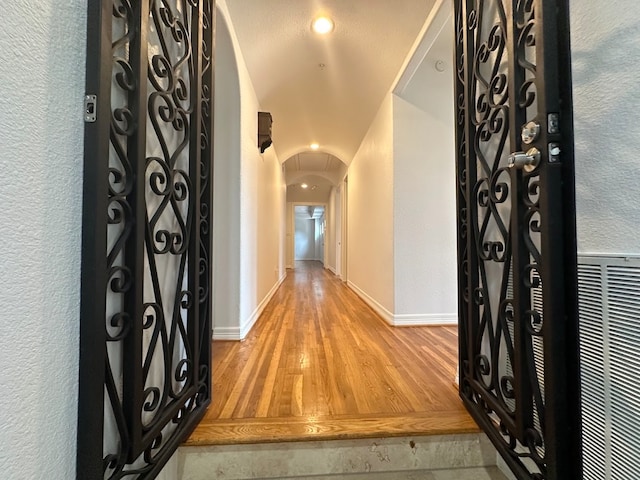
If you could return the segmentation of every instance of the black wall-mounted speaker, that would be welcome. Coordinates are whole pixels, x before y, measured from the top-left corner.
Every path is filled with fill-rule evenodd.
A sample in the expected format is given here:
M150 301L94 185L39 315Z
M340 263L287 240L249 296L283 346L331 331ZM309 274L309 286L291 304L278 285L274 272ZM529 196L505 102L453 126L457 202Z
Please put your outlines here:
M263 153L272 143L272 122L273 122L271 114L267 112L258 112L258 138L257 143L261 153Z

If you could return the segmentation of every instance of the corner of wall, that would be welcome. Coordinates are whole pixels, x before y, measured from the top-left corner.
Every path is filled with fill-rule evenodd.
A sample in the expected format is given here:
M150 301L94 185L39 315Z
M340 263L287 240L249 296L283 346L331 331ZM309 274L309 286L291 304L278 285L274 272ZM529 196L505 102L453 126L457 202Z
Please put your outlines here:
M364 302L368 305L388 324L392 326L394 325L394 316L386 307L381 304L374 298L363 290L350 280L347 282L347 286L353 290Z
M393 109L393 175L394 289L395 325L410 325L456 324L457 320L457 279L455 165L454 117L453 66L447 63L443 74L432 67L436 59L453 57L450 29L443 28L451 21L447 8L441 8L425 32L419 58L414 62L409 76L403 80L402 93L392 95Z
M249 317L240 322L240 326L229 326L213 327L213 340L230 340L243 341L255 325L259 319L262 313L277 291L286 278L287 274L285 270L276 283L258 305Z
M393 285L394 281L393 256L393 137L392 98L389 92L383 100L378 111L349 167L348 174L348 202L347 222L348 226L347 257L347 269L350 282L364 292L387 312L394 311Z

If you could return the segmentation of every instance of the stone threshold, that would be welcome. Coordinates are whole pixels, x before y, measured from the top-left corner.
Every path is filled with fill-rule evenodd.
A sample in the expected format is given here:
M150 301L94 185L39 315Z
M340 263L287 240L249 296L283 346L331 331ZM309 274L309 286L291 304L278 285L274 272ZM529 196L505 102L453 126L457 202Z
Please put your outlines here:
M200 446L183 446L179 450L176 468L177 478L184 480L213 480L302 479L313 480L321 478L342 478L350 480L370 479L387 479L465 480L504 479L495 469L496 451L483 433L468 434L412 436L381 438L268 443ZM454 470L459 476L449 476L450 470Z

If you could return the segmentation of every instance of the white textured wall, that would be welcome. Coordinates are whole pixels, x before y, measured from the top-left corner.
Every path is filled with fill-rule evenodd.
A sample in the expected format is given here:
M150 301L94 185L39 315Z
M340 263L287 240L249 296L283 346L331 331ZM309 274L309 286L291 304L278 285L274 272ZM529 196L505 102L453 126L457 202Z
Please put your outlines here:
M344 196L342 186L342 184L333 190L335 201L335 212L332 223L335 233L335 274L342 278L343 272L343 224Z
M394 210L395 314L407 316L404 321L454 322L457 316L457 276L455 163L453 71L451 60L453 56L453 33L448 22L428 50L422 62L401 94L403 98L394 95ZM435 70L436 61L441 61L442 72Z
M261 156L257 146L257 114L259 106L245 67L243 63L240 72L242 107L241 135L240 190L240 320L241 329L251 321L262 301L284 273L284 257L281 258L280 243L285 241L280 236L280 226L282 221L282 205L285 201L284 191L280 188L284 181L273 145Z
M394 312L393 215L393 146L392 103L391 95L387 95L378 112L349 168L348 181L348 281L371 298L388 312Z
M258 198L258 171L255 164L260 161L260 155L256 145L257 139L257 119L258 103L246 66L243 61L239 63L242 105L241 112L241 151L240 166L241 174L240 195L241 199L240 214L240 297L240 325L251 316L256 304L255 300L258 294L257 249L255 244L258 236L256 209Z
M213 333L217 338L242 336L252 324L268 295L284 275L284 252L285 232L283 227L285 212L285 196L284 179L274 146L270 147L264 154L260 154L257 144L257 113L261 110L232 25L227 23L229 35L234 52L237 69L240 97L240 133L232 152L237 152L238 158L230 158L229 162L236 162L227 171L228 176L216 180L230 183L226 187L230 194L239 196L238 208L232 203L229 207L234 209L228 215L228 224L238 232L238 237L232 237L229 249L237 263L230 264L230 279L237 281L238 303L238 314L225 323L224 330ZM225 0L218 0L219 11L228 19L228 8ZM215 123L224 122L226 118L218 118ZM217 302L226 301L218 296ZM235 294L235 284L230 292ZM235 302L235 297L231 296L230 300ZM237 197L231 197L234 203Z
M285 241L280 235L284 200L284 180L278 159L273 145L261 155L257 146L257 113L261 110L242 56L239 62L242 105L241 120L241 175L240 195L241 199L240 218L240 323L241 327L248 323L255 314L262 301L284 273L284 258L281 254L280 243Z
M85 78L86 2L75 0L62 3L49 0L26 0L2 9L2 27L0 31L0 55L2 94L0 98L0 193L2 236L0 255L0 403L0 477L12 480L75 479L79 320L80 260L83 133L82 104Z
M240 153L240 96L238 71L232 39L223 14L218 12L216 19L216 62L215 79L214 166L213 229L214 300L213 309L214 338L234 331L239 327L240 309L240 280L239 276L240 264Z
M287 202L286 207L286 217L285 221L286 235L286 268L294 268L295 256L295 252L294 250L295 246L294 242L295 238L294 213L294 207L293 203Z
M254 241L254 245L257 249L257 262L255 267L257 271L257 295L254 300L254 309L260 304L285 273L284 266L284 245L285 239L282 229L285 221L284 210L286 203L286 193L284 179L280 163L273 145L262 156L258 156L255 166L258 170L257 180L258 184L255 208L255 221L258 229Z
M638 93L638 77L640 73L640 31L637 2L630 0L612 0L604 4L595 0L583 0L571 5L571 23L576 179L577 240L579 253L640 254L640 127L640 97ZM610 424L611 410L592 417L589 413L598 411L603 403L610 404L610 398L593 398L597 387L585 384L583 430L586 434L601 429L601 418L606 419L606 423L617 445L626 445L626 449L618 449L618 457L637 458L637 435L631 421L627 427ZM617 398L628 398L629 415L637 416L637 399L628 394L627 380L612 380L616 375L609 365L615 363L608 357L622 348L631 352L638 347L637 337L630 335L622 342L619 335L608 335L605 345L610 342L612 348L604 347L604 371L597 367L603 383L618 391L613 394ZM591 350L589 358L584 354L583 376L593 369L594 363L591 359L603 357L603 351L592 342L584 342L582 348L585 352ZM633 308L624 312L610 313L611 324L605 321L604 326L614 330L614 318L629 318L629 330L637 326L637 318L633 318ZM624 474L611 473L609 462L604 462L605 475L594 475L593 470L585 473L585 478L625 478ZM637 301L640 292L634 291L631 282L626 296L630 302ZM608 455L611 445L603 447L603 455ZM593 436L592 446L598 443L598 436ZM604 443L609 443L608 435L604 432ZM629 364L629 371L633 372L633 365Z
M613 0L604 4L596 0L584 0L571 3L572 66L573 70L575 138L576 150L576 178L578 249L581 253L640 253L640 96L638 92L638 79L640 75L640 30L637 13L638 3L632 0Z
M316 260L315 226L315 219L295 217L295 260Z
M422 318L435 322L452 321L457 312L455 172L453 125L453 96L450 73L441 75L449 82L442 85L431 83L432 108L426 112L399 97L394 97L394 220L395 314L414 316L415 322Z
M325 235L323 225L325 221L326 215L323 215L322 218L315 220L315 259L321 261L324 265L325 261Z
M325 241L326 249L325 267L329 269L335 273L336 269L336 204L337 199L336 188L332 188L327 207L327 211L325 215L326 221Z

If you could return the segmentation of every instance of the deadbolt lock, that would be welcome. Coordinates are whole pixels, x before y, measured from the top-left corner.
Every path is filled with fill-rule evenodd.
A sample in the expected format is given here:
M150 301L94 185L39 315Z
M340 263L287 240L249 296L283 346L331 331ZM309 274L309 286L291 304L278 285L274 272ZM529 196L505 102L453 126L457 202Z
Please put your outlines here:
M509 168L515 168L522 169L527 172L532 172L539 165L540 161L540 152L537 148L533 147L526 152L515 152L508 156L508 164Z
M522 142L527 145L531 144L538 138L540 131L540 125L536 122L532 121L524 125L522 129L521 136Z

